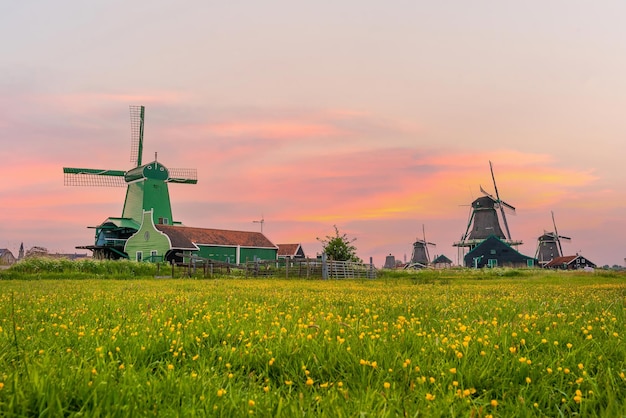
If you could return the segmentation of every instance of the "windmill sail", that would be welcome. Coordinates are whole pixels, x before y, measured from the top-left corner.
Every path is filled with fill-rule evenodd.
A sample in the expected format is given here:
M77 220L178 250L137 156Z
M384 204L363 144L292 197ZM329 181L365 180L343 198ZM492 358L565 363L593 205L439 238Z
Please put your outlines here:
M130 162L136 163L136 167L142 166L143 139L144 127L145 106L130 106L131 134L131 145Z
M63 167L64 177L64 185L69 186L90 186L113 187L125 187L126 183L124 178L125 172L118 170L91 169L83 168L75 168Z

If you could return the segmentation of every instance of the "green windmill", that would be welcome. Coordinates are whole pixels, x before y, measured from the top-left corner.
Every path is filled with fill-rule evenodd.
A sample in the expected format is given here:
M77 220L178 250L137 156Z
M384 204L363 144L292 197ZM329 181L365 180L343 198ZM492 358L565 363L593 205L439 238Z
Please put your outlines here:
M172 220L172 212L168 187L168 183L197 184L197 169L169 169L156 160L146 164L142 163L145 106L130 106L131 126L131 154L130 161L136 165L128 171L64 167L64 185L69 186L93 186L126 187L127 191L121 217L110 217L96 228L95 241L93 245L76 247L92 250L94 258L128 258L127 254L123 251L126 240L140 228L144 211L152 211L154 224L181 224Z

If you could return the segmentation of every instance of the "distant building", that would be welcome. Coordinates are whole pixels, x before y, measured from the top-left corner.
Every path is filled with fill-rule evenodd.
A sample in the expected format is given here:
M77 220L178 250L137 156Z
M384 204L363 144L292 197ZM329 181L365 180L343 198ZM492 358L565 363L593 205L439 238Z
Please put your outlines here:
M593 269L597 268L596 264L582 256L577 254L572 256L565 256L557 257L553 259L544 266L546 268L558 269L569 270L573 270L589 268Z
M16 259L10 250L6 249L0 249L0 265L5 265L5 266L14 264L17 260Z
M447 257L444 255L440 255L435 257L435 258L431 263L434 268L439 269L447 268L451 268L452 264L452 260L451 260Z
M302 248L301 244L277 244L278 250L278 259L292 259L305 258L305 254Z

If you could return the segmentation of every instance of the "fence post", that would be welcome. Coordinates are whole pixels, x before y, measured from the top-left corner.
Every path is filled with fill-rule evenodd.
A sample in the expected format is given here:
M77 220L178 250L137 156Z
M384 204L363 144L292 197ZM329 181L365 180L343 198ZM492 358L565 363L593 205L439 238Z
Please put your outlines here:
M326 253L322 253L322 279L326 280L327 279L329 278L329 273L328 268L327 257Z
M373 261L373 257L370 257L369 270L369 279L374 278Z
M289 260L286 256L285 260L285 264L286 278L287 280L289 277Z

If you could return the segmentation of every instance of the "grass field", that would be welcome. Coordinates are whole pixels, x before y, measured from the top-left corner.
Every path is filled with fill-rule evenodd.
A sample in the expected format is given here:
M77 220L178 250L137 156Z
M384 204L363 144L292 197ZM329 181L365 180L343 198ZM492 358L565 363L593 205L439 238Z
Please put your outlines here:
M329 416L338 417L373 416L623 416L626 412L626 347L625 342L626 276L617 274L536 273L496 270L489 272L437 272L398 274L374 280L341 281L260 279L163 280L159 279L108 280L0 280L0 416Z

